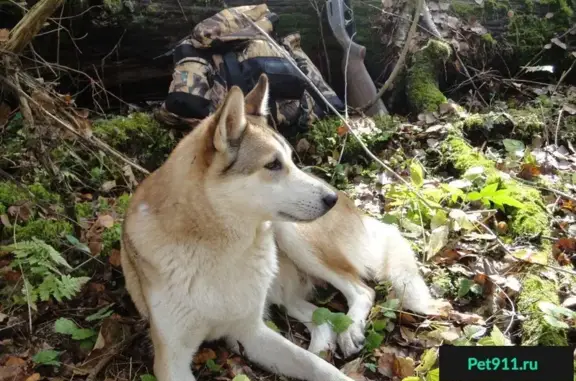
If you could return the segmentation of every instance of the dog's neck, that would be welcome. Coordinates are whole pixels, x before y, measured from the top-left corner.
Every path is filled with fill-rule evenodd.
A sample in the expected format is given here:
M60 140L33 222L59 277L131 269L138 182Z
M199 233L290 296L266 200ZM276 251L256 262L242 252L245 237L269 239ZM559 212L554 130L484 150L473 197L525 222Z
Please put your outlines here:
M173 170L162 170L154 174L158 179L150 184L162 184L159 188L151 192L145 199L150 206L150 210L159 220L159 225L182 243L201 240L214 247L231 248L239 245L244 246L252 241L259 235L259 231L266 221L239 215L225 208L219 208L212 204L203 185L202 177L190 178L184 182L180 179L185 177ZM243 246L236 249L242 250Z

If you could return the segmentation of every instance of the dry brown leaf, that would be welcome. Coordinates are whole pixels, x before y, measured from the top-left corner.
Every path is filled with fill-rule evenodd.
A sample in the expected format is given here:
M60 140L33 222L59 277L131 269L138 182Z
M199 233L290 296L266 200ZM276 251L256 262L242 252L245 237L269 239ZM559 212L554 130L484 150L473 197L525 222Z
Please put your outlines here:
M378 372L384 376L390 378L394 376L393 369L394 371L394 363L396 358L396 354L389 350L392 348L382 347L382 353L378 360Z
M89 242L87 246L88 246L92 255L95 256L99 255L102 251L103 247L103 243L100 237L100 240L94 240Z
M357 358L345 364L341 369L344 374L356 381L365 381L366 379L363 374L364 372L364 365L361 358Z
M485 320L479 315L472 313L464 313L456 311L451 311L449 314L449 319L455 321L459 323L468 324L476 324L483 325L485 324Z
M11 111L11 109L9 105L3 102L1 103L0 104L0 127L3 127L8 121L10 117Z
M307 152L310 148L310 143L304 138L303 138L299 140L295 148L297 153L303 153Z
M538 176L542 174L541 173L540 167L534 164L528 163L523 163L520 172L518 173L518 177L522 178L529 181L533 180L533 178Z
M30 206L30 202L26 202L26 203L19 205L14 205L9 207L7 211L11 216L16 217L17 217L17 220L24 222L28 221L32 213L32 212L29 206Z
M98 218L97 223L106 228L111 228L114 224L114 219L112 216L108 215L100 215Z
M9 356L7 360L4 365L7 366L24 366L26 365L26 361L23 359L19 357L13 356Z
M0 366L0 381L9 381L22 380L25 375L25 370L23 367L19 366Z
M5 28L1 28L3 29L0 29L0 42L4 42L8 41L9 37L10 30Z
M345 126L339 126L337 129L337 133L339 136L343 136L348 132L348 128Z
M405 358L401 357L396 357L394 363L394 374L401 379L412 376L414 375L414 371L415 365L414 360L408 357Z
M41 379L41 375L39 373L35 373L28 377L27 377L25 381L39 381Z
M21 273L17 271L10 270L5 272L4 272L3 276L6 281L13 282L19 281L21 278Z
M121 266L121 251L116 249L113 249L109 257L109 262L112 266L119 267Z
M208 348L204 348L195 354L193 361L196 364L204 364L209 360L214 360L218 357L217 356L213 349Z

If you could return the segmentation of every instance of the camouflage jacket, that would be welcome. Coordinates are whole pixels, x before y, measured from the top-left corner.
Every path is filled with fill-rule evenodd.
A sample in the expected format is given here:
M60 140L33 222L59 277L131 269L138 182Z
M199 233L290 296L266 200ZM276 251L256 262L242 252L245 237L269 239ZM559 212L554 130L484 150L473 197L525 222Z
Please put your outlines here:
M204 118L216 109L231 86L237 85L246 93L255 85L261 73L265 71L270 81L271 115L278 128L293 127L292 132L305 131L309 123L328 114L328 108L315 91L307 83L288 60L244 17L242 13L272 36L278 18L276 14L270 12L266 4L227 8L195 26L191 35L179 43L173 53L175 65L168 95L156 116L169 125L193 124ZM275 41L287 51L300 68L334 107L339 110L343 110L344 105L335 93L323 79L318 69L300 47L300 34L294 33Z

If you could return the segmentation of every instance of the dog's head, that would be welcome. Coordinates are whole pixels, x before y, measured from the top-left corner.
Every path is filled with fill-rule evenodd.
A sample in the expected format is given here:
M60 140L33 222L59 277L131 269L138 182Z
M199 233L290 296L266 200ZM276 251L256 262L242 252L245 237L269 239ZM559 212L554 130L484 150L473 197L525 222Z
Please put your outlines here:
M283 137L274 131L267 123L269 86L267 77L263 74L254 88L245 97L239 87L232 87L220 108L206 121L204 138L206 146L204 151L209 157L204 163L203 179L205 194L212 206L242 217L270 220L299 221L312 221L326 214L337 202L338 194L323 182L300 170L292 160L292 148Z

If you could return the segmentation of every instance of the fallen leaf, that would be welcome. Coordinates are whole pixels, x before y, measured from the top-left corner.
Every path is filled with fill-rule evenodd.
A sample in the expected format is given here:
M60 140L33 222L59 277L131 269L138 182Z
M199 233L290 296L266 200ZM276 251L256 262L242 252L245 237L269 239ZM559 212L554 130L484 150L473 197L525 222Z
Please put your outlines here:
M17 271L10 270L5 272L4 273L3 275L5 280L9 282L15 282L20 280L21 278L21 273Z
M550 41L554 44L565 50L566 50L567 47L565 43L561 41L557 38L552 38Z
M348 132L348 128L345 126L339 126L337 129L337 133L339 136L343 136Z
M41 375L39 373L35 373L33 374L27 378L26 377L26 381L39 381L41 379Z
M106 228L111 228L114 224L114 219L112 216L108 215L100 215L98 218L97 223Z
M109 257L109 262L112 266L119 267L121 266L121 251L116 249L113 249Z
M107 181L102 184L101 189L104 192L108 192L114 188L115 186L116 188L116 181L114 180L109 180L111 181Z
M9 356L7 360L4 365L9 367L12 366L22 366L26 365L26 361L23 359L19 357L13 356Z
M8 41L10 30L5 28L1 28L3 29L0 29L0 42L4 42Z
M299 140L295 148L297 153L303 153L307 152L310 148L310 143L304 138L303 138Z
M344 374L356 381L365 381L366 379L363 374L364 370L364 365L361 358L357 358L345 364L341 369Z
M576 113L576 106L572 104L568 103L564 103L562 107L563 111L565 111L569 113L571 115L575 115Z
M7 211L11 216L16 217L17 221L21 221L24 222L28 221L32 213L29 202L20 205L16 205L10 206L7 210Z
M404 358L400 357L396 357L394 363L394 374L401 379L415 375L414 374L415 363L413 359L408 357Z
M479 315L472 313L464 313L456 311L451 311L449 314L449 319L455 321L459 323L468 324L478 324L483 325L485 324L485 320Z
M448 242L449 232L449 228L447 225L443 225L436 228L432 231L428 244L426 259L429 260L443 248Z
M193 360L194 364L201 365L199 364L204 364L209 360L213 360L217 358L217 356L213 349L207 348L203 348L203 349L196 353Z

